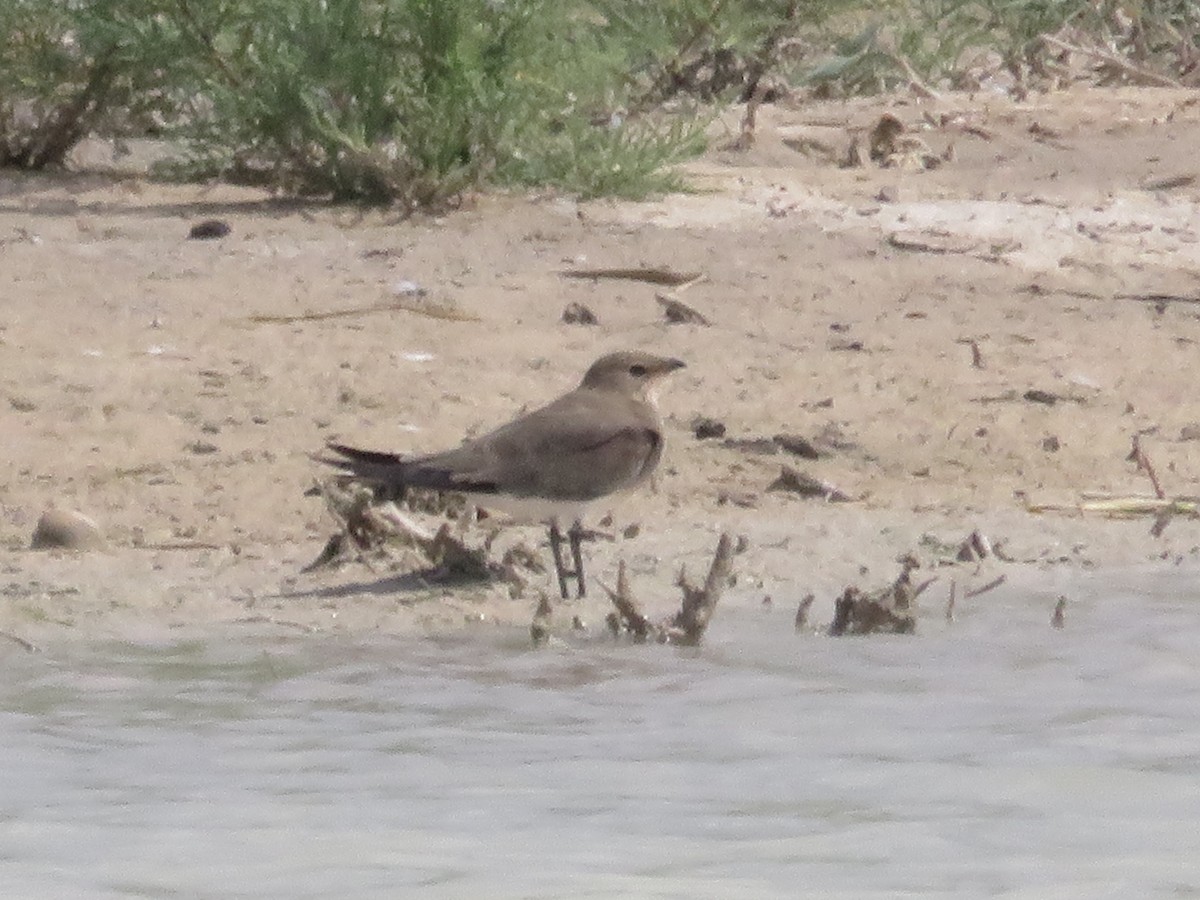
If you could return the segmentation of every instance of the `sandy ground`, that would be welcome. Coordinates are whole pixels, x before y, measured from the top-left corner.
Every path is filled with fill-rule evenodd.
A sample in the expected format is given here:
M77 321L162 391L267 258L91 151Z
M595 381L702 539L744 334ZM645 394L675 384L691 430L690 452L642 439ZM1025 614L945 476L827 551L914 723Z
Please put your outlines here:
M615 510L616 529L639 522L640 534L589 548L592 572L611 581L618 556L628 560L647 611L666 612L676 601L671 581L680 562L701 570L721 529L749 537L726 607L790 604L816 590L819 621L841 585L889 581L898 553L917 548L932 565L938 542L953 544L977 527L1020 562L956 570L964 585L1009 572L1011 584L1036 586L1049 569L1179 562L1198 555L1196 523L1178 520L1156 538L1145 521L1025 511L1025 501L1075 504L1086 492L1148 493L1149 481L1125 458L1138 431L1169 495L1193 494L1200 471L1200 403L1192 381L1199 328L1200 184L1181 176L1200 175L1200 106L1190 92L1083 90L1027 100L957 96L920 104L896 99L761 110L756 143L748 152L721 148L736 131L739 109L718 125L717 149L690 167L695 192L644 203L580 202L556 196L481 196L444 218L398 222L381 213L285 203L231 186L168 186L94 171L110 159L102 146L82 152L77 174L42 177L0 174L0 629L29 638L127 636L181 625L245 621L329 630L447 630L478 622L527 625L535 597L511 599L503 586L443 586L359 566L301 576L335 526L318 499L302 496L321 471L308 457L331 437L393 450L437 450L574 386L588 362L612 348L645 347L689 362L662 396L670 445L656 487ZM829 159L889 109L946 162L935 169L841 167ZM662 266L706 276L680 296L712 325L667 325L650 283L562 278L564 268ZM102 525L109 548L80 554L27 550L38 515L50 504L82 510ZM720 420L734 440L799 433L826 450L815 462L692 436L699 415ZM253 321L386 304L406 280L427 288L429 309L455 311L456 319L402 311L280 322ZM788 463L857 498L836 504L765 490ZM212 216L228 221L233 233L220 241L186 240L190 224ZM560 321L569 302L585 303L601 321L590 327ZM595 624L605 612L601 597L561 609ZM1058 396L1052 405L1024 398L1031 389ZM545 540L531 527L504 539Z

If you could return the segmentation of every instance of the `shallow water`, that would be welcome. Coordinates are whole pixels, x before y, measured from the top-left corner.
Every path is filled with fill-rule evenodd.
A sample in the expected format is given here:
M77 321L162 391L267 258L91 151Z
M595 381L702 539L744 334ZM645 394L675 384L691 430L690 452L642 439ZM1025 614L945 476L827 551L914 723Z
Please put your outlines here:
M157 645L68 644L34 654L5 650L0 659L0 893L5 897L336 898L421 896L464 897L1200 897L1200 602L1193 572L1073 582L1065 630L1048 627L1054 593L1003 589L961 604L952 626L930 612L915 637L836 639L792 633L791 610L718 612L707 646L698 651L592 643L530 651L524 634L484 631L452 640L210 634Z

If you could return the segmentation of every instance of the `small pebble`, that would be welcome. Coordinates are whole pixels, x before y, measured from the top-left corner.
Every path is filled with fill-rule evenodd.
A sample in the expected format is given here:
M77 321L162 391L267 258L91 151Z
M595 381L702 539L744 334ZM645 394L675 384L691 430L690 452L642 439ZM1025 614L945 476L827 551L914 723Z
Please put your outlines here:
M30 545L31 549L59 549L82 550L98 549L105 545L105 541L96 522L87 516L77 511L51 507L43 512L35 528Z
M694 436L700 440L725 437L726 432L726 428L725 424L715 419L705 416L699 416L693 420L691 425Z
M599 324L598 318L592 310L583 304L576 302L572 302L565 307L561 318L563 323L590 326Z
M223 238L231 233L231 226L223 220L209 219L198 223L192 226L188 235L188 239L210 240Z

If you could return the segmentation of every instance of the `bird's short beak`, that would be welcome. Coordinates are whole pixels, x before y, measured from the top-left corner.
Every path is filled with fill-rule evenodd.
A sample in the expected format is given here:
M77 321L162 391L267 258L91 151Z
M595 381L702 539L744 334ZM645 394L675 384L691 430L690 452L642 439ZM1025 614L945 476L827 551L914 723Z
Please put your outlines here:
M666 360L665 370L669 372L680 369L687 367L683 361L676 358L670 358Z

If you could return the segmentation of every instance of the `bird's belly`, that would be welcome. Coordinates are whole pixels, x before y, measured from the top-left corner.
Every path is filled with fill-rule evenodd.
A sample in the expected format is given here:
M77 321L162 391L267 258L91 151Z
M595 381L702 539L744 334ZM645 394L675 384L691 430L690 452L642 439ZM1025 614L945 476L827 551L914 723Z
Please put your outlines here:
M530 497L520 497L502 494L467 494L468 498L473 504L490 512L499 512L511 517L515 522L532 523L548 523L555 521L568 525L580 519L588 505L588 501L558 501L546 498Z

